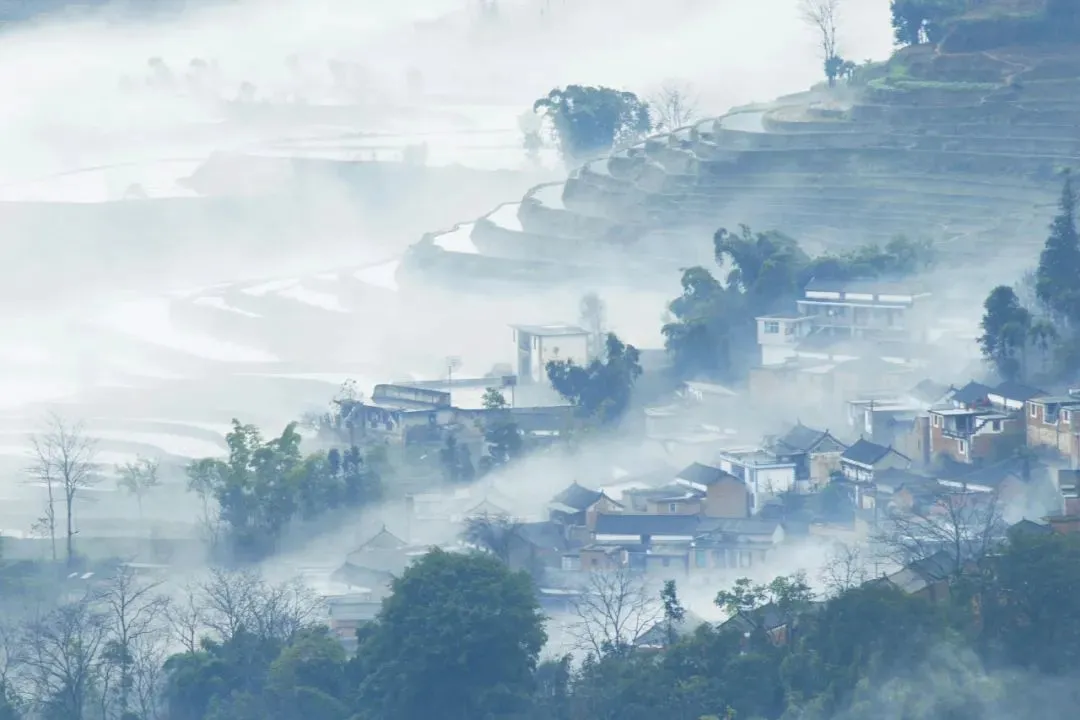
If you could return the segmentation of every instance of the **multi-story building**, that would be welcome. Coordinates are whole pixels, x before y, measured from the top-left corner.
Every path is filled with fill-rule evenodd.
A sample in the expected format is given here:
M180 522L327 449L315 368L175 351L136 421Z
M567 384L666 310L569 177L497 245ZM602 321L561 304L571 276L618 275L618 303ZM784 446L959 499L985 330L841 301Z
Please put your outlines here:
M792 313L764 316L757 318L759 344L761 348L763 366L778 364L801 354L800 349L812 335L819 350L822 340L845 341L870 341L879 346L894 345L902 352L906 344L927 342L928 315L926 308L929 293L916 289L913 284L872 281L825 281L811 280Z
M1019 413L1004 408L986 407L949 407L930 409L930 453L932 457L947 457L956 462L967 464L980 464L1004 459L1024 443L1024 422Z
M1027 444L1033 448L1049 448L1055 450L1068 460L1073 468L1080 467L1080 390L1072 390L1067 395L1055 396L1042 395L1028 399L1025 404L1026 434Z
M553 324L549 325L512 325L515 352L517 381L522 385L547 382L546 366L548 362L555 360L570 360L580 365L588 364L590 356L590 332L577 326L565 324Z

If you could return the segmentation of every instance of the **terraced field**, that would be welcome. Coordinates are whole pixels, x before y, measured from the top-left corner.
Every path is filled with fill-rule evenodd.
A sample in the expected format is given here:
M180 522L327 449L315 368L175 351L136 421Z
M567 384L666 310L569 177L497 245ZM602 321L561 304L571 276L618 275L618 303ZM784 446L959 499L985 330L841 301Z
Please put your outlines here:
M403 278L442 278L451 284L464 273L476 278L515 278L538 283L578 283L583 278L618 278L638 287L707 256L711 231L744 223L759 229L778 229L802 240L811 250L838 250L903 234L934 239L947 258L960 262L991 247L1006 262L1029 261L1042 239L1064 168L1074 167L1080 157L1079 49L1067 48L1048 50L1015 49L946 56L920 46L898 54L862 87L845 87L788 97L768 105L748 107L652 138L574 169L563 182L534 187L521 198L449 230L427 234L411 250L403 266Z

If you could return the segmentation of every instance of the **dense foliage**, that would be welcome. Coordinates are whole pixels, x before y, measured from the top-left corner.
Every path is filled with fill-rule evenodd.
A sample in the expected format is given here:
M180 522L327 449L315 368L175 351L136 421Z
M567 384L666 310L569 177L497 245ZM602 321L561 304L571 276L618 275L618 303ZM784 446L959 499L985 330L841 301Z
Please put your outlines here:
M621 418L629 407L631 394L635 383L643 372L639 362L640 352L632 345L624 344L613 332L606 335L604 353L585 365L580 365L571 360L555 360L547 362L546 373L554 389L577 409L580 418L602 425L611 425Z
M927 42L936 43L943 39L946 21L964 11L966 5L965 0L891 0L890 7L895 40L899 45L914 45Z
M884 248L872 245L844 254L809 257L794 239L777 232L754 232L744 225L737 234L720 228L714 236L714 252L718 266L728 271L723 282L703 267L688 268L682 275L683 294L668 305L672 318L662 329L675 372L682 379L708 378L725 381L738 380L757 360L755 318L785 309L799 296L811 280L835 281L906 276L926 268L933 259L931 246L901 238L892 239Z
M1080 640L1080 554L1080 537L1015 532L1006 547L950 580L949 592L934 602L878 580L840 590L827 599L816 599L801 575L779 578L764 586L743 580L717 594L716 604L741 618L739 624L688 626L673 582L658 593L657 604L663 607L661 649L610 646L598 655L537 661L546 634L529 577L509 571L493 554L454 554L433 550L397 579L375 622L360 629L357 655L348 660L336 639L309 622L271 633L273 625L239 626L165 662L168 718L252 720L263 718L426 720L430 718L536 720L755 718L761 720L874 720L884 717L925 720L1013 717L1067 718L1076 712L1067 681L1075 671Z
M648 133L653 126L648 104L632 93L604 87L570 85L565 88L554 88L547 96L536 101L533 110L546 116L551 123L562 155L567 161L576 161L606 153L616 145L634 140Z
M979 342L984 359L1005 379L1052 383L1072 381L1077 375L1076 369L1080 360L1080 292L1077 288L1077 280L1080 276L1080 237L1076 224L1077 200L1071 177L1065 176L1058 214L1054 218L1037 267L1033 275L1033 292L1031 298L1022 298L1015 288L1000 286L993 289L985 302Z
M265 440L257 427L234 420L232 431L225 436L229 451L227 459L206 458L192 462L188 468L189 487L204 499L209 511L205 519L211 531L223 530L228 549L237 559L255 559L273 551L282 534L294 519L313 520L324 513L339 508L360 506L381 498L382 489L379 474L367 464L358 447L302 455L296 423L289 424L278 438Z

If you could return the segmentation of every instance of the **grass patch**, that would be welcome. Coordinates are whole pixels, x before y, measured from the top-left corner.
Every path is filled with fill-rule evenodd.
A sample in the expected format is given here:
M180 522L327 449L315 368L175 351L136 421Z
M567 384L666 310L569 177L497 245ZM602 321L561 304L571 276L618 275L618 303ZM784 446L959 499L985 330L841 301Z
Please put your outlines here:
M887 78L878 78L868 83L868 87L877 90L897 92L920 90L936 90L954 92L990 91L1002 87L999 83L979 82L952 82L925 80Z

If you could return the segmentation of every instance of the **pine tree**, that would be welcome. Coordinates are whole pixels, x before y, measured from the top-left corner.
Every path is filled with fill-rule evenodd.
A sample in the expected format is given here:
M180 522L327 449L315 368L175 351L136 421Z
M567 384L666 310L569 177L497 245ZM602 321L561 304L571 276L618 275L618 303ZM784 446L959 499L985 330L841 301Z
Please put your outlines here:
M983 334L977 339L984 358L994 366L1000 376L1005 380L1020 380L1024 372L1024 357L1032 325L1032 319L1029 311L1022 306L1014 290L1007 286L1000 286L992 290L984 304L985 312L981 324Z
M1059 207L1060 211L1053 221L1050 234L1042 251L1036 275L1036 295L1039 300L1055 318L1071 325L1080 325L1080 253L1080 236L1077 231L1076 222L1077 197L1072 182L1071 175L1066 174Z

